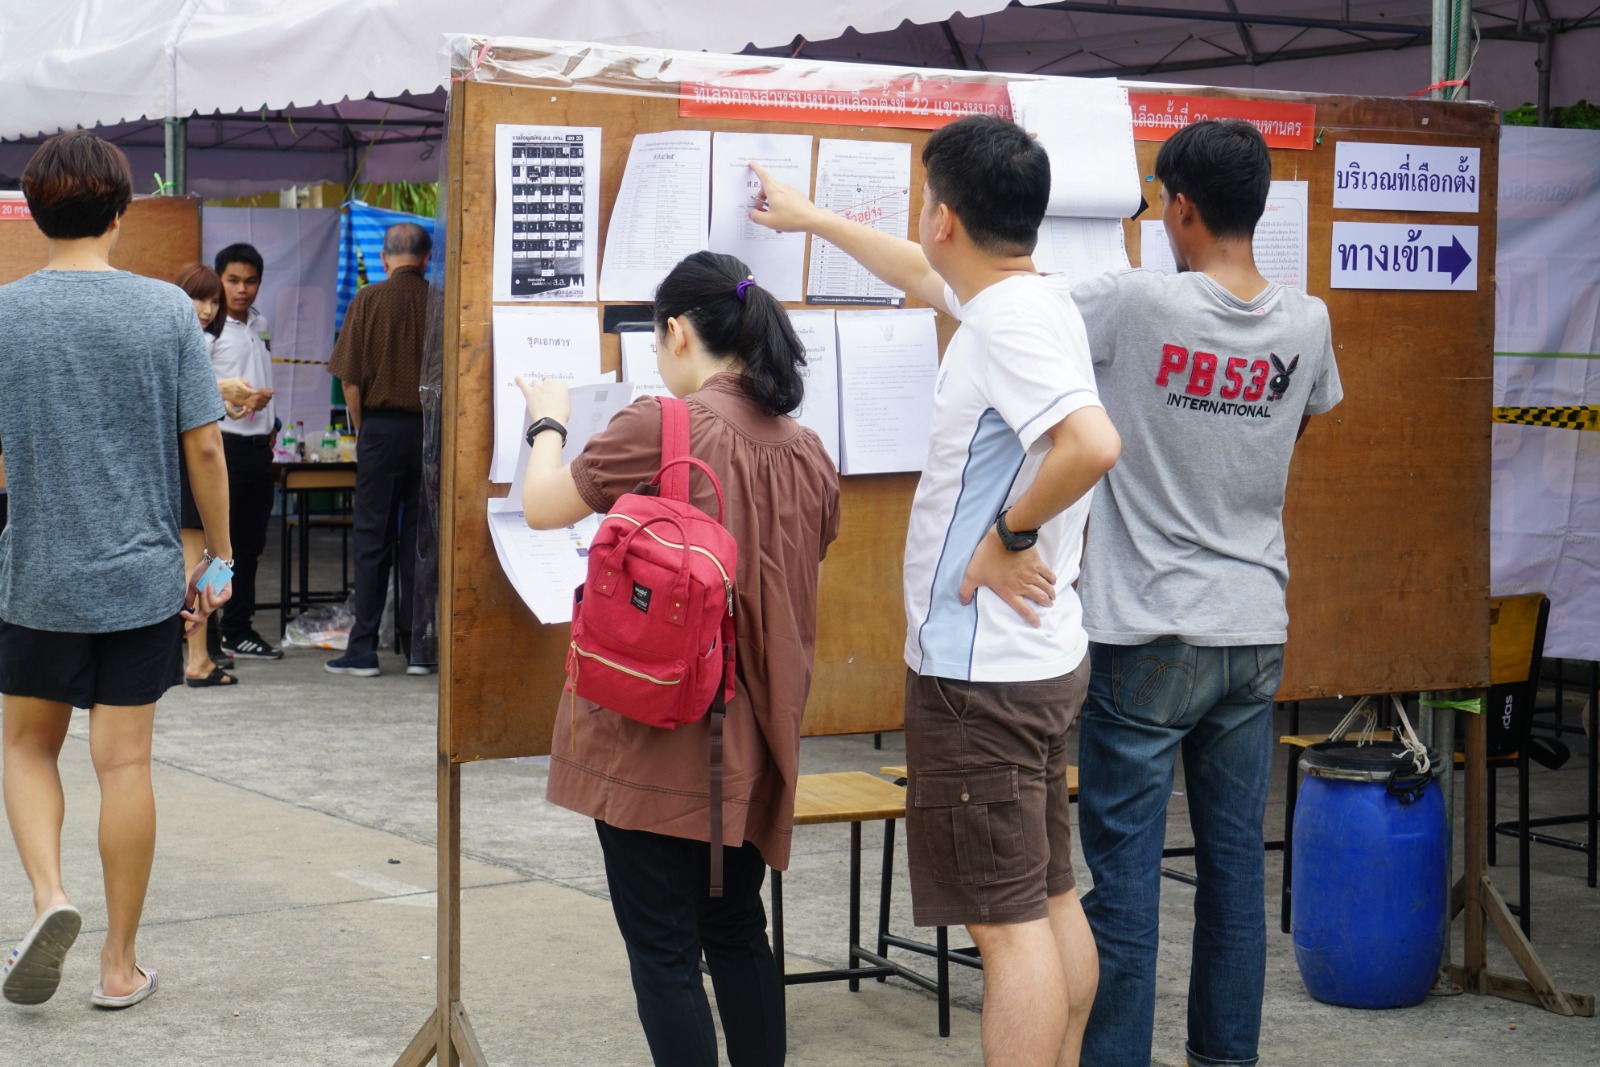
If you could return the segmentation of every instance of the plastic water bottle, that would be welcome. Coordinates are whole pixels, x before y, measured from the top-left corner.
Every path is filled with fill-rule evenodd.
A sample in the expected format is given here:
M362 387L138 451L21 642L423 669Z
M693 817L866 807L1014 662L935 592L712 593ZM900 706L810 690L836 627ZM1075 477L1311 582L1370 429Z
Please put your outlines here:
M307 439L303 420L297 420L295 425L298 444L298 451L297 458L303 461L308 459Z
M298 450L299 441L294 426L290 424L285 424L282 429L282 433L279 452L283 460L291 462L298 459L299 449Z
M336 462L339 458L339 440L338 435L333 426L329 425L324 429L321 441L321 457L323 462Z

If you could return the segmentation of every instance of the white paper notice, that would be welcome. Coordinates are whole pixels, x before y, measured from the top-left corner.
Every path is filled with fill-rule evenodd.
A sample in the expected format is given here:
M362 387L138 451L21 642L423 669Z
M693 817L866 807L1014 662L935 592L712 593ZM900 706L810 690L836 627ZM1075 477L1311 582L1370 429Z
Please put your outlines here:
M821 139L818 150L815 204L833 212L903 240L908 236L910 198L911 146L906 143ZM825 240L812 237L806 303L903 306L905 293L877 279L856 261Z
M1164 221L1158 220L1140 220L1140 265L1142 269L1164 273L1174 274L1179 273L1178 268L1165 232Z
M711 213L708 248L713 251L737 256L750 267L757 282L781 301L800 302L803 296L806 238L804 232L780 233L752 222L747 215L756 203L761 184L747 164L755 161L768 169L775 178L804 192L810 191L812 137L808 135L765 134L717 132L713 141Z
M837 469L840 465L839 371L835 316L833 310L791 310L789 314L796 333L806 349L807 364L802 373L805 380L805 392L802 406L793 414L797 421L817 432Z
M494 307L492 314L494 381L494 448L488 480L503 483L513 480L527 403L514 380L519 375L559 378L571 382L589 381L601 372L598 308L590 307Z
M659 371L654 330L625 330L620 333L622 374L623 380L632 384L636 395L671 395Z
M597 256L601 129L593 127L497 125L496 130L496 191L493 296L494 300L593 300Z
M1375 210L1477 212L1479 202L1479 148L1340 141L1336 147L1333 207Z
M931 423L934 383L938 367L938 343L933 309L836 312L839 349L843 474L857 474L920 471L924 464Z
M1304 181L1272 181L1264 214L1258 222L1253 237L1253 250L1258 269L1268 280L1303 292L1306 288L1308 209L1308 183Z
M600 517L592 514L571 527L550 531L537 531L527 528L519 493L514 491L509 497L489 499L487 503L488 521L492 540L503 571L521 598L542 624L570 623L573 592L586 578L588 549L598 528Z
M1478 287L1478 227L1465 225L1425 225L1346 222L1334 221L1331 245L1330 284L1332 288L1475 291Z
M1010 82L1009 93L1016 122L1039 139L1050 158L1051 188L1047 214L1078 217L1123 218L1133 215L1143 202L1127 90L1113 79L1052 78L1040 81Z
M1043 274L1065 274L1074 284L1113 270L1126 269L1129 264L1121 219L1075 218L1047 216L1040 228L1033 258L1036 269Z
M711 148L709 131L683 130L638 135L634 138L606 236L599 288L600 300L653 300L656 286L683 257L707 247Z

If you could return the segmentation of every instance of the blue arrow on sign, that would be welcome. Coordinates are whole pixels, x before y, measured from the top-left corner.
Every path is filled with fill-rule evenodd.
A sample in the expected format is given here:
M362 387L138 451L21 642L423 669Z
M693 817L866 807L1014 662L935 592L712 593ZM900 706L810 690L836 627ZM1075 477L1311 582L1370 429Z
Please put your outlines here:
M1460 275L1472 264L1472 257L1462 246L1457 236L1453 235L1451 246L1437 246L1437 257L1438 271L1450 271L1452 283L1456 282Z

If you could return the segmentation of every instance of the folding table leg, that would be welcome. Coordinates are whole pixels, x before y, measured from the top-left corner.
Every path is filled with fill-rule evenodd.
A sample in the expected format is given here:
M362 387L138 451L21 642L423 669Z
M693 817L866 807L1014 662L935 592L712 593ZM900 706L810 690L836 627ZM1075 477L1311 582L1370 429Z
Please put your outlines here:
M880 882L880 898L878 932L876 951L879 958L886 958L888 950L888 939L892 898L893 854L895 831L895 821L887 818L884 823L884 841L882 866ZM886 982L887 976L880 976L877 980L881 983Z
M850 826L851 845L850 862L850 883L848 933L849 937L848 968L853 971L859 968L859 962L856 951L860 943L861 872L861 821L851 821ZM859 979L851 978L848 983L851 992L859 991Z

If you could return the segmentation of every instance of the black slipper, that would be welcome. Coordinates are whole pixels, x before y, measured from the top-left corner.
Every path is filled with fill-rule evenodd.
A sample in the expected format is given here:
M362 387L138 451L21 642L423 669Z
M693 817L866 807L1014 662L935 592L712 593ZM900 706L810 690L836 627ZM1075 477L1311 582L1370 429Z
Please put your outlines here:
M237 678L228 674L220 667L215 667L207 676L200 678L185 676L185 684L190 687L202 688L204 687L229 686L237 684Z

